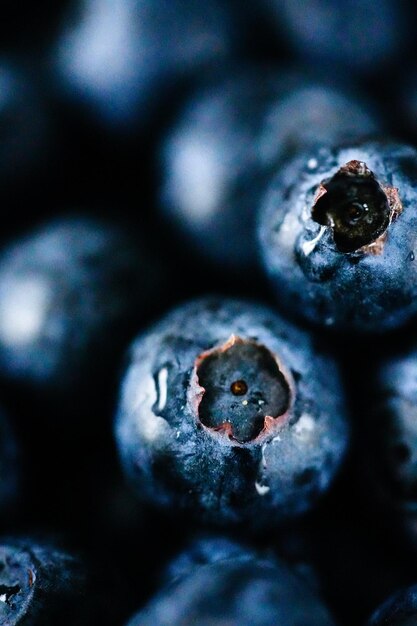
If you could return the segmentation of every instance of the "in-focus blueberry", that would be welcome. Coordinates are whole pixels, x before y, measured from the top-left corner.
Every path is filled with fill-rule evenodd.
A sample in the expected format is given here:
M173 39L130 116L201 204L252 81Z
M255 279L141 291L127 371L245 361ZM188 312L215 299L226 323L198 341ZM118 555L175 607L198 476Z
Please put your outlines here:
M197 0L190 0L185 3L181 0L80 0L78 10L68 22L52 53L52 61L56 69L58 80L69 96L88 105L107 126L122 127L133 123L143 126L160 102L160 98L175 81L215 60L221 59L229 54L234 36L231 17L225 4L216 0L204 6Z
M340 464L347 442L345 411L336 365L308 335L286 323L266 308L249 302L209 298L190 302L173 311L134 342L122 387L116 425L116 436L122 462L139 496L158 506L187 511L188 515L217 524L246 523L245 530L261 528L306 511L328 486Z
M389 143L370 142L360 145L321 149L299 155L282 168L271 184L260 211L259 235L265 268L270 277L277 303L287 314L334 329L367 332L379 332L400 326L417 313L417 281L414 263L417 240L417 216L415 211L417 171L417 154L413 147Z
M77 559L53 547L39 545L30 539L26 540L19 539L0 544L0 626L55 626L59 624L71 626L88 623L85 606L85 579L81 564Z
M283 564L260 562L255 559L237 558L201 566L182 580L177 581L157 596L129 622L129 626L184 626L190 624L221 626L225 624L244 626L270 626L275 623L284 626L333 626L334 622L327 610L305 584L295 576Z
M337 144L345 138L364 137L376 132L378 125L373 114L367 104L359 101L348 93L306 74L284 71L261 65L250 69L230 68L227 72L206 78L187 103L160 148L161 178L160 204L162 212L187 240L197 253L222 267L239 272L254 266L259 259L255 233L256 209L272 174L284 157L315 144Z

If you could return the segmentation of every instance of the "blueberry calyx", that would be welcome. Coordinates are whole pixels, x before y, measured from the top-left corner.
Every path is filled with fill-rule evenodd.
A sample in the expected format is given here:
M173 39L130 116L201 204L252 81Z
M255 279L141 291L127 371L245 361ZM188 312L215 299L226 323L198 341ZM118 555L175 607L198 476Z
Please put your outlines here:
M292 394L288 376L284 374L276 356L263 345L251 339L245 339L232 335L225 343L201 354L197 357L193 375L194 384L189 387L197 397L197 415L199 420L209 431L218 433L235 442L242 444L253 442L276 426L280 426L285 422L291 402Z
M5 603L10 606L12 597L16 595L21 591L21 587L17 584L13 585L8 585L0 584L0 602Z
M332 228L335 245L339 251L346 253L360 251L378 255L382 252L388 227L391 222L402 211L402 205L396 188L380 184L373 173L363 161L351 160L343 166L330 178L320 183L313 205L312 212L312 219L322 225Z

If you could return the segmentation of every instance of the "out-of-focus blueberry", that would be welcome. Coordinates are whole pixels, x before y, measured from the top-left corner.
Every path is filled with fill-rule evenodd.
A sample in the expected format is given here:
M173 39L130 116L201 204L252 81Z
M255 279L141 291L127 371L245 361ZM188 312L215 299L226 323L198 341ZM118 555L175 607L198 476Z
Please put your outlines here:
M284 626L334 626L333 621L327 610L305 585L282 564L277 563L273 564L245 558L236 558L201 566L184 579L177 582L162 592L129 622L129 626L186 626L194 624L201 626L221 626L227 623L234 626L270 626L275 623Z
M164 572L163 579L169 583L176 579L183 578L191 573L196 569L204 565L237 558L244 559L253 559L256 554L255 549L222 535L208 533L194 537L190 540L186 546L173 560L169 562Z
M59 624L73 626L76 622L83 625L88 623L85 607L85 579L80 562L73 557L52 547L40 545L30 539L26 540L19 539L0 544L0 626L55 626Z
M82 0L73 18L69 20L53 51L53 61L60 83L69 96L88 104L107 126L122 127L133 123L143 125L159 102L161 97L174 82L187 74L229 54L234 36L230 13L226 5L216 0L204 5L198 0Z
M101 220L78 216L54 219L6 247L0 255L0 373L4 377L51 391L73 389L73 385L90 385L93 374L110 368L111 359L129 337L130 323L135 322L149 309L151 297L158 288L158 273L137 241L126 233L123 228Z
M409 341L406 347L400 345L396 353L379 359L371 386L370 401L372 408L368 413L366 425L366 439L364 439L363 462L368 469L369 488L388 514L392 515L401 528L404 537L413 544L417 545L416 522L417 518L417 351L414 338L409 336Z
M226 76L212 77L201 86L186 105L161 147L162 189L160 195L162 211L172 224L182 232L196 251L221 267L239 272L257 264L258 252L255 231L255 219L257 206L271 174L281 161L293 153L317 144L325 145L338 144L343 140L368 136L376 132L378 125L369 106L337 88L316 80L312 76L273 70L269 67L260 66L249 70L230 69Z
M300 155L281 168L267 192L260 214L260 241L264 262L279 306L290 315L334 329L367 332L379 332L399 326L417 313L417 282L414 264L416 246L417 218L415 210L417 170L417 153L412 147L397 144L372 142L332 149L324 148Z
M186 510L189 515L216 524L245 523L245 530L264 528L307 510L328 486L341 462L347 443L347 427L344 415L345 409L335 364L308 335L286 323L266 308L247 302L209 298L192 302L178 308L135 341L130 353L130 362L123 382L116 424L116 437L123 465L139 496L158 506Z
M281 35L285 38L304 61L316 64L321 62L328 65L329 70L334 71L336 65L345 66L359 73L375 72L382 67L389 65L406 51L411 39L411 27L413 16L406 2L399 3L394 0L382 0L376 3L371 0L365 0L359 3L354 0L308 0L302 3L297 0L267 0L276 16Z
M398 592L392 596L377 609L370 620L368 626L414 626L417 622L417 585L416 585L402 591Z

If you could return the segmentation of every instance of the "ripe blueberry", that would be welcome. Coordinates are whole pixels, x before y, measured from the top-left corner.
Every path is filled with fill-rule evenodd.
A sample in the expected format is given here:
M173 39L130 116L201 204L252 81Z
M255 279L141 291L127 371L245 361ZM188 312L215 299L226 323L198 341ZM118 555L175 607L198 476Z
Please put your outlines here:
M368 475L370 479L369 487L387 512L395 515L397 521L413 543L417 543L416 527L417 481L417 349L408 336L407 347L399 345L395 353L380 359L376 367L375 379L370 386L370 403L373 409L368 411L366 430L367 434L364 447L364 461L369 469Z
M83 624L87 623L83 597L85 582L81 567L77 559L51 547L39 545L32 541L21 539L0 544L0 626L55 626L59 624L71 626L76 623Z
M83 0L78 5L78 14L68 22L53 51L52 57L59 83L70 97L88 105L108 127L121 127L136 124L143 126L159 103L160 96L179 78L229 53L234 35L229 13L224 4L215 0L205 7L197 0L190 0L185 4L179 0Z
M278 303L287 313L330 328L367 332L379 332L399 326L417 313L417 280L413 264L416 246L417 218L415 211L415 186L417 179L417 153L412 147L395 144L372 143L332 149L324 148L297 157L280 170L266 195L260 215L260 239L265 268L269 274Z
M379 71L400 57L412 41L412 32L410 25L413 19L413 15L406 3L399 3L394 0L382 0L376 4L371 0L365 0L359 4L352 0L341 0L337 3L326 0L308 0L302 4L295 0L273 0L270 4L276 16L281 33L286 36L290 45L307 63L320 64L333 73L337 66L347 69L358 74Z
M272 624L283 626L303 626L310 624L316 626L332 626L334 622L326 609L304 583L295 576L281 563L269 563L243 557L213 563L199 567L182 580L178 581L157 596L139 613L129 622L128 626L178 626L186 624L210 624L210 626L221 626L225 624L239 624L239 626L268 626Z
M130 239L122 229L111 224L91 218L71 216L49 222L6 247L0 255L0 373L4 377L40 388L47 388L51 393L74 389L74 385L91 386L91 373L99 371L101 362L123 344L124 334L132 321L149 306L148 302L157 282L147 258L141 251L136 241Z
M217 524L246 523L248 529L274 525L277 521L304 512L328 486L340 463L347 443L347 430L342 396L336 366L307 335L288 324L263 307L246 302L208 298L181 306L135 341L130 352L130 360L123 383L116 423L116 436L122 462L139 495L156 505L184 510L195 517Z

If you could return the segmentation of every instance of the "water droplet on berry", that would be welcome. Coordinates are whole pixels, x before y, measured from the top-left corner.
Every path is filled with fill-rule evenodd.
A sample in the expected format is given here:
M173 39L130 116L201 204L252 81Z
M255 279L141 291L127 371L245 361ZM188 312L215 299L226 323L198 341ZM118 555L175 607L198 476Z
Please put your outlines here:
M248 386L246 382L243 380L237 380L232 383L230 388L232 393L237 396L244 395L246 394L248 390Z

